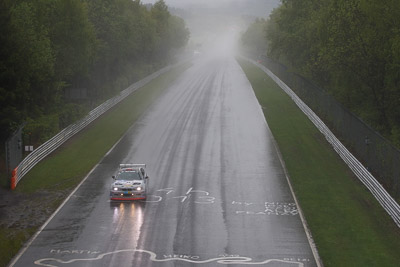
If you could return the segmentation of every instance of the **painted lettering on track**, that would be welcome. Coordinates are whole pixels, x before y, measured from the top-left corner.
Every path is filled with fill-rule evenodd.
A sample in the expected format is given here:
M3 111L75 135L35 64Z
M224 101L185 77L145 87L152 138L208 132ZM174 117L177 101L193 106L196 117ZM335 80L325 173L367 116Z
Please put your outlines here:
M254 262L252 258L248 257L238 256L235 255L231 256L224 256L202 260L201 260L199 256L185 255L163 255L163 258L157 258L157 254L153 252L148 250L138 249L124 249L110 252L102 253L98 254L95 258L88 258L76 259L64 260L53 258L45 258L37 260L34 263L39 266L54 267L60 267L60 264L70 264L78 262L85 262L101 260L106 256L122 253L141 253L148 254L151 261L156 262L181 261L190 263L195 264L206 264L211 262L226 265L230 264L253 265L262 265L272 263L286 263L292 265L290 266L304 267L304 263L300 261L294 261L291 259L269 259L262 261Z
M179 196L177 196L169 195L174 192L174 188L165 188L156 190L156 192L161 192L156 195L148 195L146 200L142 200L142 202L150 203L154 203L171 200L178 200L178 202L182 203L190 199L194 199L195 204L210 204L214 203L215 198L210 196L209 197L210 193L206 191L202 190L194 190L192 186L191 188L190 188L186 191L185 195ZM161 195L165 193L165 196L161 196Z
M239 202L233 201L232 204L243 208L239 210L236 210L236 214L255 215L276 215L278 216L293 215L291 216L298 215L299 212L295 203L277 202L265 202L262 210L260 209L254 208L251 210L247 209L247 207L254 203Z
M99 251L81 250L67 250L55 249L51 249L50 252L52 254L82 254L80 255L89 254L87 255L96 254L100 254L100 252Z
M299 214L296 204L293 202L268 202L256 203L244 201L239 201L235 200L230 202L229 203L236 208L235 214L248 215L265 215L288 216L294 216ZM219 201L214 197L207 191L201 190L197 190L192 187L186 191L185 195L178 195L174 194L174 188L165 188L156 190L156 195L148 195L146 200L142 200L142 202L151 203L156 203L163 202L167 201L173 203L174 200L177 203L183 203L188 201L192 201L196 204L203 204L208 205L213 204Z

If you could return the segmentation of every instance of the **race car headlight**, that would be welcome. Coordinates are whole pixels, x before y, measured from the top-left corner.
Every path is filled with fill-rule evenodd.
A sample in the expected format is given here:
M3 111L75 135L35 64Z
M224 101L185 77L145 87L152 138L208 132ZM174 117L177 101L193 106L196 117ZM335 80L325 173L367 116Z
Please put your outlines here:
M116 187L113 188L114 191L118 191L118 188Z
M141 191L143 189L141 187L137 187L136 189L137 191Z

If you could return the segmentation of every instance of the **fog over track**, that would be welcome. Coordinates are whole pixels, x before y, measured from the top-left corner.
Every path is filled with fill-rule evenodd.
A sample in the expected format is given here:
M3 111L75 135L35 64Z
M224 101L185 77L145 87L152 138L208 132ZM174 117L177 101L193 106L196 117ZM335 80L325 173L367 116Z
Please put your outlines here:
M87 177L84 182L20 256L14 266L221 266L225 265L242 266L248 265L273 266L316 266L314 258L270 132L249 82L234 58L224 51L230 51L226 47L211 57L205 54L198 55L193 64L147 111ZM149 195L146 201L115 203L109 201L109 186L120 163L146 163L149 174Z
M234 13L238 15L249 15L259 17L267 17L273 9L277 7L281 4L281 0L164 0L167 5L172 8L176 8L188 10L197 11L206 9L210 11L218 9L224 12L230 13ZM146 4L150 3L153 4L159 0L141 0L142 3Z

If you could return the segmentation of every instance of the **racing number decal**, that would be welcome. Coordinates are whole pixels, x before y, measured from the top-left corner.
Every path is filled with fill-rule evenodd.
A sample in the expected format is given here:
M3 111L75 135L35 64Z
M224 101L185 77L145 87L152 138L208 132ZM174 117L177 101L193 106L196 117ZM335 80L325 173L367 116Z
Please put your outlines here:
M201 196L197 198L199 198L199 201L195 201L195 203L200 204L212 204L214 203L215 197L205 196Z
M151 202L153 203L162 201L162 197L160 196L152 195L148 195L146 199L147 200L140 200L143 202ZM155 199L152 200L148 200L152 198L153 198Z
M174 196L168 197L168 195L172 193L174 190L173 188L167 188L155 190L158 192L165 192L165 200L174 199L180 199L181 204L182 203L188 199L193 198L195 203L198 204L213 204L215 201L215 197L211 197L209 192L201 190L194 190L192 186L186 193L185 195L181 196ZM149 202L154 203L163 201L163 197L158 195L148 195L146 200L142 201L145 202Z

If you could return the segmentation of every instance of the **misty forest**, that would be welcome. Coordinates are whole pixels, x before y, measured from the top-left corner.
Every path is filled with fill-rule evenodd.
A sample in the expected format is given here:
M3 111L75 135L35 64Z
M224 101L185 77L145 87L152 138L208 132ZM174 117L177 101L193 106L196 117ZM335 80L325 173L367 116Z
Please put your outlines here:
M224 264L270 266L398 266L400 242L399 153L386 139L400 150L400 0L0 0L0 198L0 266L64 265L107 266L204 266ZM260 64L274 71L320 117L321 121L277 80L268 78L269 73ZM340 112L330 109L321 117L316 107L330 107L332 102L319 101L318 94L337 100ZM112 100L128 87L137 90L119 102ZM344 121L349 112L353 121L364 122L362 130ZM86 129L76 134L76 122L97 120L90 124L80 123ZM101 117L92 116L105 101L114 103L101 110ZM301 82L289 84L290 77L301 77ZM123 172L128 172L134 178L118 179ZM349 134L340 136L342 128L350 129ZM337 134L337 140L322 121ZM336 124L329 121L331 117L338 120Z
M26 122L24 132L29 134L30 142L34 145L40 144L105 100L124 89L132 83L166 65L174 55L179 54L188 42L190 34L184 20L172 14L163 0L150 4L144 4L140 1L120 0L56 0L52 1L2 0L0 4L0 44L0 139L2 144L21 123ZM274 9L269 18L262 16L245 26L241 36L242 46L254 57L265 55L287 66L289 70L300 74L318 85L397 146L400 147L400 6L396 0L379 1L375 0L282 0L280 6ZM248 0L247 9L262 2ZM229 8L226 13L234 13ZM264 8L260 6L258 12Z
M1 0L0 5L0 110L1 144L23 122L27 123L24 130L30 133L31 142L38 143L45 141L60 130L76 120L100 103L131 84L165 65L178 49L185 46L189 38L189 32L182 19L170 14L164 1L159 1L153 5L144 5L138 0L104 0L100 1L88 0L40 0L36 1L18 0Z
M261 19L255 21L248 29L242 37L242 42L255 56L265 54L289 67L291 71L299 73L324 89L341 103L400 148L400 6L397 0L380 1L376 0L305 0L301 1L291 0L282 0L282 5L273 11L268 21Z

